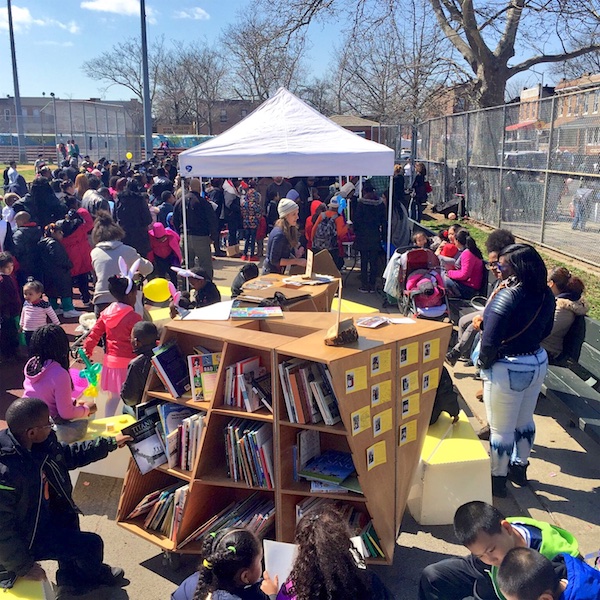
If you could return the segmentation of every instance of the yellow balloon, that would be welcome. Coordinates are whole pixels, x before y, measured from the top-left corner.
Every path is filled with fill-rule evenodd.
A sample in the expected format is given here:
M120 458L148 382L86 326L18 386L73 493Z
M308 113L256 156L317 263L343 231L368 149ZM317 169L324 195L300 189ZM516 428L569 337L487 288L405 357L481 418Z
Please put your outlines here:
M133 154L131 152L127 152L126 154L126 158L129 160L131 160L133 158Z
M150 301L159 303L164 302L170 298L170 293L167 280L163 278L155 278L146 283L143 288L143 293Z

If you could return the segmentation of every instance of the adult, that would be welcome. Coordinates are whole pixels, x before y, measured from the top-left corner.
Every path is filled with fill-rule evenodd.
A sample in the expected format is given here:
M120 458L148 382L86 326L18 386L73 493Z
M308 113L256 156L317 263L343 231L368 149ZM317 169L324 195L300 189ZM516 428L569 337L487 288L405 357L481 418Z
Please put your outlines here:
M80 173L76 175L74 181L74 185L76 196L82 201L85 194L90 188L89 183L88 175L85 173Z
M157 222L159 222L165 226L167 225L167 215L172 212L175 202L175 198L174 194L170 191L163 191L161 195L160 202L157 207L158 209L157 218Z
M73 138L67 143L67 150L71 161L75 161L74 167L77 167L77 163L80 156L80 149L78 145ZM85 157L88 158L90 157Z
M67 211L66 205L59 200L53 191L47 179L42 177L38 177L32 182L30 192L13 204L15 213L22 211L29 213L32 221L36 222L42 228L52 222L54 222L64 217Z
M470 299L476 296L481 287L484 270L482 254L475 241L468 233L466 229L460 229L456 235L455 244L461 252L459 263L454 266L450 265L450 269L444 272L444 282L446 286L448 294L453 297L458 297L466 299Z
M15 193L19 196L22 197L26 195L28 190L24 177L18 173L16 161L10 161L8 170L6 171L5 184L5 192Z
M337 195L330 200L327 210L321 213L316 220L311 231L312 241L312 248L315 253L325 249L329 251L336 266L339 270L343 266L344 260L344 252L343 241L347 240L349 236L349 229L343 215L339 213L339 201Z
M81 206L88 211L93 218L95 218L100 210L106 211L110 211L110 205L107 199L101 194L99 190L102 184L101 179L94 175L82 175L86 178L88 189L83 193ZM77 187L77 182L74 186Z
M285 198L290 190L292 189L292 185L286 180L282 177L278 176L274 176L272 183L269 184L266 190L266 199L265 204L267 205L277 197L278 197L278 200Z
M412 189L409 214L412 219L417 222L420 222L423 212L424 205L426 204L428 196L426 189L426 179L427 171L424 163L418 161L415 165L415 176L411 187Z
M123 240L124 243L135 248L140 255L145 258L150 251L150 244L148 232L148 228L152 223L152 219L145 194L142 193L142 189L134 179L127 183L123 192L118 194L114 210L115 221L122 227L126 234Z
M173 192L173 183L166 175L166 170L162 167L157 167L157 174L154 178L153 183L151 189L151 194L154 199L160 199L164 191L168 191Z
M34 170L36 174L39 174L41 169L46 166L46 165L45 161L43 157L43 153L38 153L37 158L34 163Z
M185 197L185 204L187 231L184 230L182 197L179 189L178 196L173 211L173 222L176 232L180 234L182 250L185 254L185 239L187 235L187 254L185 258L187 269L193 268L197 259L199 267L204 268L212 281L213 273L211 246L211 240L218 239L218 231L217 218L211 204L196 192L192 190L187 191Z
M498 267L508 275L507 285L500 290L484 310L481 346L478 363L484 383L483 399L490 428L490 448L493 495L506 497L506 478L520 485L525 485L528 460L535 434L533 414L548 365L547 353L539 343L551 333L556 300L547 284L547 272L545 264L535 249L529 245L516 244L506 247L500 254Z
M30 276L41 281L43 278L43 272L41 266L40 250L38 243L41 239L43 234L42 230L35 222L31 221L29 213L22 211L16 214L16 221L17 227L13 235L13 248L12 252L19 262L19 268L17 272L17 279L21 288Z
M16 184L18 175L17 163L14 160L9 162L9 167L6 173L7 180L6 185L8 187Z
M228 246L235 246L238 242L238 230L242 227L241 206L239 194L232 180L225 180L222 187L223 191L224 201L222 214L228 228Z
M409 203L407 199L407 195L405 193L405 172L402 165L396 163L394 167L393 184L393 196L394 206L401 204L405 207L407 212L409 208Z
M298 266L306 266L306 259L302 257L303 249L298 246L298 232L297 225L299 214L298 205L291 199L283 198L278 205L278 211L279 217L268 238L267 253L263 265L263 274L274 273L283 273L287 266L297 265Z
M68 178L75 183L76 178L78 174L78 170L76 164L68 160L64 160L61 164L62 169Z
M294 188L297 191L299 196L296 201L299 206L299 220L303 227L306 219L310 213L310 201L312 200L311 189L314 185L316 177L310 176L309 177L300 179Z
M356 210L353 214L354 230L356 237L354 244L356 249L360 252L361 274L361 285L358 291L364 293L375 292L376 279L380 275L382 270L379 265L379 260L382 249L381 243L385 239L386 211L385 206L381 198L377 196L373 186L367 181L362 188L362 197L359 198Z
M260 261L256 255L256 236L261 216L261 201L260 194L256 189L256 180L249 180L245 188L241 198L241 204L242 224L246 233L244 248L242 256L242 260L248 260L252 262Z
M92 232L92 240L94 247L91 252L92 264L96 277L96 281L93 298L94 310L97 317L114 299L108 288L108 281L109 277L120 274L118 262L121 256L130 268L137 259L141 258L138 269L143 276L149 275L153 269L152 263L139 255L135 248L124 244L125 232L120 226L115 223L108 212L100 211L96 219Z
M549 274L548 285L556 299L556 305L552 330L549 336L542 341L542 346L546 349L551 362L556 362L562 354L564 339L576 318L585 316L589 310L589 306L584 297L585 286L581 279L572 275L565 267L557 267Z
M47 577L38 560L58 560L57 586L72 588L68 592L84 593L101 585L123 584L123 569L109 566L103 563L103 541L97 534L80 530L78 510L72 498L72 487L69 471L104 458L131 438L118 434L114 437L101 437L94 440L73 445L59 443L54 432L47 405L38 398L20 398L13 401L6 412L7 429L0 430L0 526L3 530L0 545L0 586L12 588L18 576L41 581Z

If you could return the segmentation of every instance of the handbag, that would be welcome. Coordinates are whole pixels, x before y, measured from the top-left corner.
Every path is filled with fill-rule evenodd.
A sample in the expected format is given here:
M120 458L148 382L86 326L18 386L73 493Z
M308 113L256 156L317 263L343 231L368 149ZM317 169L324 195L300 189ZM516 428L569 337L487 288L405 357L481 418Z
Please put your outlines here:
M425 181L425 192L428 194L432 193L433 189L429 181Z

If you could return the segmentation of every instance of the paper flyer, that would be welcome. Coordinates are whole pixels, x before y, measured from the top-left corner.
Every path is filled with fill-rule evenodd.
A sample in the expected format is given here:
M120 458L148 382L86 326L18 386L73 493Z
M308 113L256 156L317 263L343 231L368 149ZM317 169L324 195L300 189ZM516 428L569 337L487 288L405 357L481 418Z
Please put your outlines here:
M439 380L439 370L440 369L436 368L423 373L422 382L422 391L424 392L438 388Z
M351 412L352 434L354 436L370 428L370 418L371 414L370 410L370 406L366 406L352 413Z
M430 362L430 361L438 359L440 354L440 338L430 340L423 342L423 355L422 359L424 363Z
M419 382L418 371L414 371L410 373L401 377L401 389L400 391L402 396L406 395L419 390Z
M413 420L409 422L400 426L399 431L399 445L402 446L408 443L415 441L417 438L417 420Z
M376 353L371 354L371 376L381 375L387 373L391 371L391 350L387 349Z
M367 366L362 366L346 371L345 376L345 387L346 393L353 393L367 388Z
M387 463L386 443L385 441L381 441L367 448L367 467L369 471L379 465Z
M418 362L418 352L419 346L418 341L399 348L399 366L404 367L409 366Z
M374 407L381 404L391 401L391 380L386 380L371 386L371 406Z
M385 410L378 414L373 417L373 436L376 437L383 434L392 429L392 408Z

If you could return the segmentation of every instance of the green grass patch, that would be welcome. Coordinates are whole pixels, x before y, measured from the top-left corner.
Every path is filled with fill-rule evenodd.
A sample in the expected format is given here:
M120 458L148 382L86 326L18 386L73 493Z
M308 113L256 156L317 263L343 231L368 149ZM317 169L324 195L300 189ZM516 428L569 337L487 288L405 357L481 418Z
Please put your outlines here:
M575 276L580 278L584 283L586 288L585 292L585 296L589 303L590 307L588 315L592 319L600 320L600 277L596 274L560 261L552 257L545 253L543 248L537 248L545 263L549 271L557 267L565 267ZM470 235L474 239L484 255L486 255L485 248L485 242L490 232L471 223L461 222L460 225L469 231ZM448 228L449 226L458 223L455 221L444 220L433 223L429 222L423 224L435 231L440 231Z

